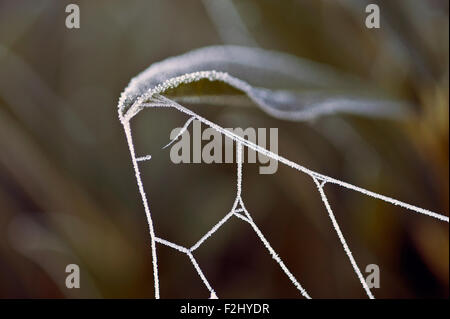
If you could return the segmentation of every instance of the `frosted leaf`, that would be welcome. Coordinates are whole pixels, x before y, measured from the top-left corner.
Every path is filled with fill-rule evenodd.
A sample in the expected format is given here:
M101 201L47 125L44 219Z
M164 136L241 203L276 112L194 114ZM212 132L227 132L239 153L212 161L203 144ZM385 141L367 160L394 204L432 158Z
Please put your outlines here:
M342 74L327 66L287 54L260 49L235 46L213 46L199 49L155 63L130 81L119 100L119 114L122 119L130 108L135 108L127 115L132 116L140 104L147 102L156 94L162 94L183 84L206 80L223 82L247 95L257 105L272 116L281 119L298 121L311 119L322 115L336 113L350 113L373 116L397 117L407 112L407 104L396 100L385 98L381 94L361 85L362 81L350 76Z

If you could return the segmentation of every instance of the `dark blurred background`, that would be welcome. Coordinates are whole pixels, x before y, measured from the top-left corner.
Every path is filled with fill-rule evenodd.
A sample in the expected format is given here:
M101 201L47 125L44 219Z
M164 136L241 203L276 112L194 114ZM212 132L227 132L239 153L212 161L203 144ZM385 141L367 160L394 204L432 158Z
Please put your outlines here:
M226 107L206 109L207 117L228 127L279 127L279 153L308 168L445 215L449 215L448 105L448 0L410 0L380 1L381 29L365 28L365 5L374 1L339 0L233 1L74 1L81 9L81 29L65 28L65 8L70 1L0 0L0 297L5 298L132 298L154 297L150 246L145 216L137 188L124 134L117 115L117 99L129 80L152 63L203 46L215 44L239 44L283 51L332 66L344 73L353 74L390 95L411 102L411 116L399 121L343 116L329 116L310 123L289 123L270 118L256 107L241 109ZM381 287L372 291L377 298L448 298L449 245L448 224L336 187L325 187L339 223L361 269L372 262L381 268ZM311 179L281 165L275 175L257 175L257 165L244 164L244 199L253 217L280 256L313 298L362 298L366 297L338 240ZM166 151L144 166L144 180L159 236L189 247L230 210L235 195L235 165L174 165L168 159ZM195 256L219 297L301 297L248 226L234 219L204 244ZM210 297L186 256L169 248L157 246L162 297ZM138 154L145 154L168 141L169 131L186 120L171 111L157 111L140 116L134 133L138 141ZM65 288L66 264L77 263L81 269L81 289Z

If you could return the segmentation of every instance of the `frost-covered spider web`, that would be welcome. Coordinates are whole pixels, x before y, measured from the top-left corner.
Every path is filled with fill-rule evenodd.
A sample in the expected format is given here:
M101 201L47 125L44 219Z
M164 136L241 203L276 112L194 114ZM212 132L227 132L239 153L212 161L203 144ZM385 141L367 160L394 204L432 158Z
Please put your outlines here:
M197 114L173 100L161 95L168 90L184 84L206 79L210 81L222 81L242 91L264 110L275 117L282 118L292 115L296 120L309 119L324 114L338 112L346 112L360 113L361 109L354 109L361 100L352 98L314 99L306 106L286 110L286 106L300 102L298 97L282 91L275 91L252 86L248 83L225 72L212 71L184 72L190 67L199 68L196 58L203 64L218 62L225 64L227 60L236 62L233 57L236 53L232 48L226 48L227 55L218 60L217 55L220 51L205 55L200 48L200 57L192 53L155 64L131 81L129 86L123 93L119 102L119 117L124 128L130 152L138 187L142 200L148 223L151 243L155 298L160 297L156 244L164 245L187 255L203 283L210 293L210 298L218 298L218 295L203 272L195 257L196 250L227 222L232 218L237 218L249 224L270 254L302 296L309 299L310 295L291 272L255 223L243 200L242 173L242 150L246 147L292 168L311 177L317 188L321 199L342 246L360 282L368 297L373 299L374 297L361 272L339 226L328 200L325 190L326 184L333 184L407 209L448 223L449 217L368 190L340 180L318 173L278 155L231 132ZM160 108L173 108L190 117L173 141L182 134L193 120L197 120L235 142L237 146L237 159L236 196L229 212L191 247L185 247L157 236L155 231L147 197L141 177L139 162L150 161L151 155L136 156L130 123L131 119L145 108ZM245 52L238 48L241 57L248 58L253 54L262 67L268 64L268 60L280 58L271 53L265 56L266 52ZM362 108L362 112L377 113L387 111L386 105L395 106L392 102L381 103L365 100L366 109ZM291 72L290 68L286 68L284 74ZM207 48L208 53L213 49ZM311 67L307 72L312 73ZM180 71L182 75L176 76ZM298 67L298 63L292 63Z

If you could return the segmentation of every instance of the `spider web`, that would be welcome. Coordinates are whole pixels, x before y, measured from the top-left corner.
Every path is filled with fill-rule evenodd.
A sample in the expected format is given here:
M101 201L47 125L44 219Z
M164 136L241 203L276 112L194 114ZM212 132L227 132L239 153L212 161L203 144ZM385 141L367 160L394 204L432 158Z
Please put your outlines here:
M196 260L194 254L197 249L228 221L232 218L237 218L249 224L270 254L302 296L308 299L312 298L302 286L270 244L256 224L245 206L242 196L242 149L246 147L293 168L311 177L317 188L321 199L342 246L351 264L353 269L368 297L374 299L373 295L360 270L340 228L328 200L325 190L326 184L334 184L360 193L407 209L413 212L426 215L448 223L449 217L368 190L340 180L321 174L289 160L239 136L202 117L178 103L159 94L154 94L146 99L147 102L140 102L134 105L121 119L125 132L132 160L139 191L141 195L147 219L151 241L152 258L155 298L160 299L158 268L156 249L156 244L165 245L179 252L187 255L203 283L210 293L210 299L217 299L218 295L207 279L200 266ZM139 162L150 160L151 155L137 157L135 151L130 124L132 118L145 108L156 108L165 107L173 108L189 116L188 120L175 138L168 144L164 148L170 145L183 134L193 120L197 120L233 140L237 146L237 192L231 210L192 246L188 248L156 236L150 211L148 201L140 174Z

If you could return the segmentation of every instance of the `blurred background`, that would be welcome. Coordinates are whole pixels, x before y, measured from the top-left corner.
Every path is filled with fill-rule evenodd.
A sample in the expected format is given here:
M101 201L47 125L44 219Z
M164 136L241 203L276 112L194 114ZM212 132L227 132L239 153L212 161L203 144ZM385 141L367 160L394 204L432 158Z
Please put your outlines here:
M211 107L204 111L207 117L228 127L279 127L279 154L322 173L448 216L449 207L448 114L449 3L445 0L407 0L385 1L328 0L140 1L86 1L0 0L0 298L153 298L154 292L148 229L123 130L117 116L117 99L131 78L154 62L203 46L218 44L237 44L282 51L331 66L344 73L355 75L375 88L411 103L411 113L405 120L387 120L345 116L330 116L308 123L283 122L269 117L257 108ZM280 164L276 175L258 175L258 164L244 164L244 200L252 216L281 258L313 298L362 298L366 296L342 248L312 180ZM369 263L380 266L380 288L371 290L377 298L448 298L449 268L448 224L327 184L326 191L343 232L362 271ZM158 236L189 247L230 210L235 194L235 165L175 165L169 161L168 152L150 152L168 142L170 130L186 121L172 111L140 113L134 130L139 154L155 154L154 159L143 166L144 180ZM248 225L232 219L196 252L196 259L219 297L301 298ZM157 246L162 298L205 298L210 297L186 256L166 247ZM367 29L364 24L366 4L378 3L381 10L381 29ZM65 288L65 266L74 263L81 267L81 289ZM72 2L80 5L81 29L66 29L66 5Z

